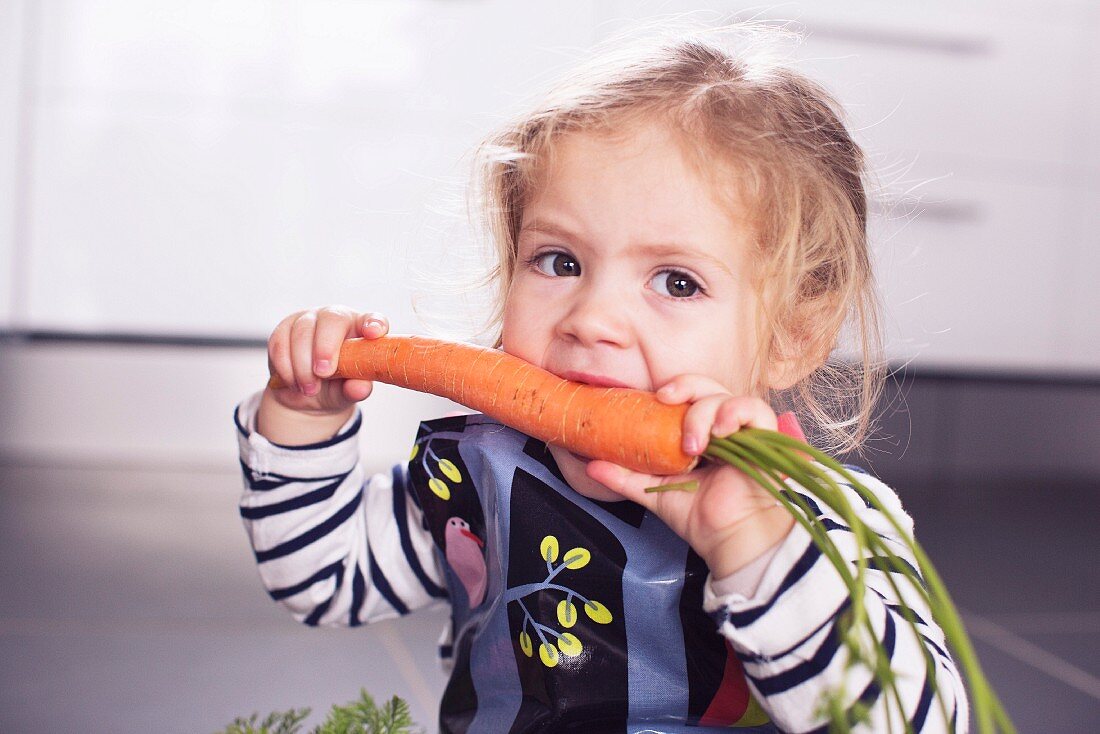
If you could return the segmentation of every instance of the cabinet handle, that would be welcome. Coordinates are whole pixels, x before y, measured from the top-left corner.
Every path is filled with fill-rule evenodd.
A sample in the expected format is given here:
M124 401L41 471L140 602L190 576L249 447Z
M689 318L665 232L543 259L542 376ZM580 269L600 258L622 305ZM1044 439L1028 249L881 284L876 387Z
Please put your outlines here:
M944 33L922 32L880 27L862 27L846 25L827 24L806 24L800 29L811 40L816 37L852 43L958 56L990 56L993 50L993 43L989 37L952 35Z
M911 217L920 220L930 220L943 223L965 225L977 224L985 220L985 210L979 202L970 200L926 201L909 198L894 199L888 198L877 198L868 203L872 214L879 215L888 215L892 217Z

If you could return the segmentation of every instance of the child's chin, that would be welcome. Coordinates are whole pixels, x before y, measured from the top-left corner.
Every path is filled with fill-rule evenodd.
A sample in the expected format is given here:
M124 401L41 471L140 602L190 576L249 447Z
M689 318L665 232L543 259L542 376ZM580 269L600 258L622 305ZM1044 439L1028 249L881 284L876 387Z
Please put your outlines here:
M559 468L569 485L580 494L590 499L608 502L621 501L625 498L587 475L586 467L593 459L575 453L564 448L554 446L554 450Z
M571 485L575 491L589 499L602 502L614 502L625 501L626 498L592 479L585 476L585 480L580 487Z

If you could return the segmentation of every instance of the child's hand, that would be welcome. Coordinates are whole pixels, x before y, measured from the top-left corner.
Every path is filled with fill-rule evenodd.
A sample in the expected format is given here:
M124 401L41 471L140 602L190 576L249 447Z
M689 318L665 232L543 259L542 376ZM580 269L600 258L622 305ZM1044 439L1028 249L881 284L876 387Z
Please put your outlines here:
M763 489L743 473L726 464L707 464L686 475L662 477L635 472L607 461L591 461L586 472L593 479L655 513L705 560L715 578L722 578L742 568L785 537L795 520ZM711 438L727 436L743 427L754 427L777 430L777 415L762 399L750 397L735 397L716 380L696 375L683 375L672 380L657 392L658 400L668 404L692 403L684 421L684 451L692 455L702 454ZM645 488L697 479L699 486L695 492L677 491L646 493Z
M373 387L372 381L352 379L325 379L334 373L341 344L346 339L360 336L370 339L378 338L388 333L389 325L387 319L377 312L359 313L343 306L329 306L291 314L278 324L268 340L268 360L270 373L281 378L286 387L265 390L265 396L283 408L315 416L348 415L356 403L368 397Z

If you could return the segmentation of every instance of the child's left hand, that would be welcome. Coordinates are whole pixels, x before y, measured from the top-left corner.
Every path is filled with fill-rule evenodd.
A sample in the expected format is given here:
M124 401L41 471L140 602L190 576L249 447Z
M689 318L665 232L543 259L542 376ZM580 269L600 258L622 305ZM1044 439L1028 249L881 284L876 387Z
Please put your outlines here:
M794 518L748 476L726 464L706 464L688 474L673 476L657 476L632 471L611 462L595 460L586 465L588 476L656 514L703 558L715 578L725 577L751 562L786 536L794 524ZM745 426L777 430L778 417L767 403L756 397L736 397L717 381L700 375L681 375L663 386L656 394L660 401L669 404L692 403L685 416L684 431L684 451L692 455L701 455L712 437L727 436ZM697 491L644 492L645 488L696 479L699 484Z

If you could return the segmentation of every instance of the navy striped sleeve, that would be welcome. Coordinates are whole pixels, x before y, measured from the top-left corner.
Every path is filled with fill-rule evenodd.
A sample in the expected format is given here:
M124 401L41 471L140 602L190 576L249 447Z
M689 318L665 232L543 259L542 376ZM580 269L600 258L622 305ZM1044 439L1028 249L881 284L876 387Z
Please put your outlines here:
M407 520L408 514L407 502L409 495L406 470L400 465L396 465L392 471L393 489L393 514L397 521L401 547L412 571L423 588L431 596L437 598L447 598L447 592L427 575L413 547L411 531Z
M269 549L263 550L255 549L255 556L258 563L262 563L292 554L323 538L337 528L345 521L359 508L361 493L359 493L330 517L321 523L292 538Z
M873 642L883 645L899 693L886 695L872 669L860 663L849 666L843 626L852 612L852 599L837 569L816 547L805 529L796 524L768 562L752 599L733 593L718 598L708 582L703 605L741 660L745 674L763 707L779 730L800 732L829 731L820 705L829 695L843 695L842 703L856 731L903 730L907 725L915 732L965 732L968 722L968 703L962 678L946 647L945 636L932 617L921 588L908 582L890 583L902 571L919 574L917 564L894 527L876 507L881 503L905 532L913 526L894 492L870 475L858 477L872 493L875 501L859 496L849 487L851 506L867 526L896 548L897 559L867 555L862 613L875 629ZM798 495L847 563L856 564L861 560L850 527L833 510L812 499L804 489L788 479L788 496ZM867 628L854 632L869 643Z
M404 614L447 598L443 577L430 535L423 529L419 509L409 500L402 473L397 472L367 476L359 459L359 416L350 419L332 439L300 448L275 445L253 430L260 397L258 393L238 407L235 415L244 487L238 509L253 549L262 582L272 597L303 624L323 626L355 626Z

